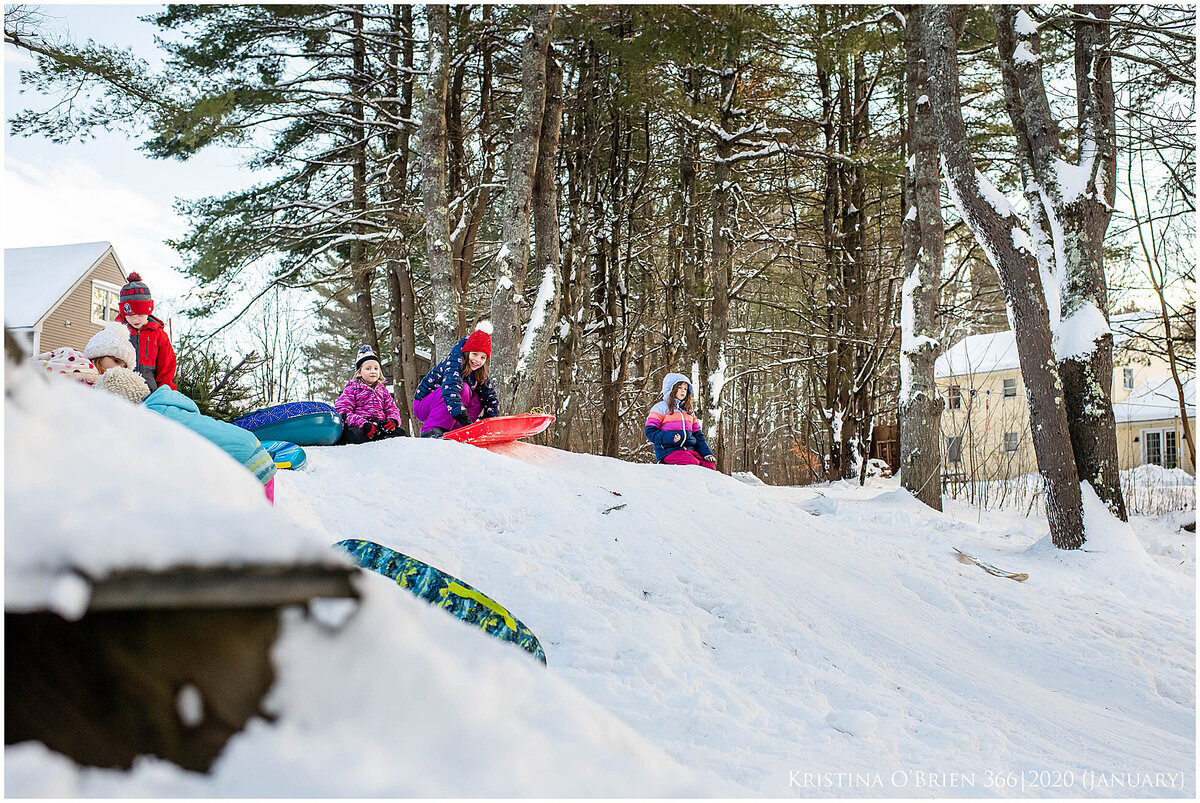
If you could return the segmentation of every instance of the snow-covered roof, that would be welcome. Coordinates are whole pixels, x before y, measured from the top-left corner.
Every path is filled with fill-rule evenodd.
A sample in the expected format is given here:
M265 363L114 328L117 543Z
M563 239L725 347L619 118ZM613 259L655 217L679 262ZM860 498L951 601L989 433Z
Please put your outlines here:
M111 248L111 243L104 241L54 246L4 249L4 305L5 325L11 328L32 327L64 297L105 255Z
M964 376L1007 370L1019 369L1019 361L1013 331L1006 331L968 336L945 351L935 362L935 373L937 377Z
M1009 330L994 333L973 335L964 338L944 352L935 363L935 376L940 377L977 375L991 372L1016 370L1020 368L1014 333ZM1113 335L1114 349L1119 349L1128 339L1146 331L1159 317L1155 312L1139 311L1111 316L1109 325Z
M1180 412L1177 390L1172 377L1148 379L1137 386L1123 402L1112 404L1117 423L1150 421L1177 418ZM1195 394L1195 379L1191 378L1184 382L1184 394L1189 418L1196 417Z

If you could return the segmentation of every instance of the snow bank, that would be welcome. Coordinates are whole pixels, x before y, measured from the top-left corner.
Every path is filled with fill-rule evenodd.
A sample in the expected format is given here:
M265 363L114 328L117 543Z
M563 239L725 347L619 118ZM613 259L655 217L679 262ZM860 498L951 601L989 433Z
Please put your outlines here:
M363 601L349 617L288 609L273 655L278 677L264 706L276 721L255 720L233 738L209 775L193 774L154 757L141 757L130 772L81 768L35 743L5 748L6 795L25 797L369 797L619 795L631 786L652 795L693 795L722 783L709 777L706 788L656 746L511 645L487 637L409 595L385 578L363 572L358 580ZM278 476L280 504L291 508L287 517L266 504L260 485L241 465L190 431L140 407L62 379L22 369L6 374L6 611L53 608L68 616L80 616L87 606L87 586L68 571L73 566L94 577L119 568L275 561L344 562L329 545L348 535L386 537L393 527L376 535L375 519L388 496L357 494L358 470L333 479L318 465L310 477L326 478L348 510L366 514L371 525L330 534L283 473ZM378 485L413 473L381 475L368 463L356 466Z
M297 562L335 563L322 534L292 525L275 516L257 480L244 467L211 442L149 410L72 381L25 366L5 373L5 605L7 610L51 609L70 619L81 615L88 603L89 587L73 570L77 569L96 580L117 569L165 569L173 566Z
M1114 517L1088 482L1080 483L1083 500L1086 542L1081 550L1066 551L1057 549L1048 534L1027 550L1025 555L1048 561L1054 561L1077 572L1119 584L1135 593L1153 593L1154 587L1166 580L1163 569L1149 557L1129 524Z
M232 741L209 776L192 775L150 758L126 773L79 768L31 744L5 748L9 796L639 796L670 795L896 797L1015 795L995 785L995 773L1071 772L1078 785L1038 791L1049 796L1089 796L1077 779L1138 772L1170 773L1170 783L1139 794L1190 797L1195 794L1195 560L1131 551L1143 525L1095 537L1098 552L1070 554L1028 549L1045 536L1045 520L951 504L937 515L888 479L797 488L766 487L699 468L636 464L519 443L485 450L451 442L399 439L360 446L310 449L306 470L280 474L274 517L326 538L369 537L449 571L500 601L539 635L549 667L420 603L380 577L361 577L362 604L348 619L288 613L275 652L278 678L267 702L275 721L256 720ZM1030 573L1025 584L994 577L954 559L953 546L1000 566ZM968 791L923 785L932 772L971 780ZM125 478L109 471L99 489L110 495ZM217 498L194 486L189 493L217 507ZM17 462L38 459L27 440ZM53 431L39 448L58 448Z

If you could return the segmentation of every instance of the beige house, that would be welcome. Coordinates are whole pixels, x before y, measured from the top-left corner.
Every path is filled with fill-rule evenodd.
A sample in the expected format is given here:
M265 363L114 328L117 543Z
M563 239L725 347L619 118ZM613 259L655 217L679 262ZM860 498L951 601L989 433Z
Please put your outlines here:
M946 402L941 421L944 474L950 479L985 481L1011 478L1037 471L1024 389L1013 332L1005 331L966 337L942 354L935 366L936 382ZM1114 368L1112 395L1117 426L1118 456L1122 470L1148 463L1195 472L1184 445L1177 397L1167 361L1136 349L1138 338L1153 338L1158 318L1145 312L1112 317L1110 324L1114 334ZM1196 420L1194 380L1185 387L1193 433Z
M4 249L4 286L5 326L32 355L67 346L83 350L90 338L118 315L119 290L125 282L125 269L109 242L93 242L68 245Z

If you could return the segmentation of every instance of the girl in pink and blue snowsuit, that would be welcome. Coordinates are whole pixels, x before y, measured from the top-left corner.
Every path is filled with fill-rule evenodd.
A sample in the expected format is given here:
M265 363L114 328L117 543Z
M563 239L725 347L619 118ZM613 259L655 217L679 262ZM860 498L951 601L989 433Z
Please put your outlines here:
M488 333L477 329L469 336L461 340L451 349L450 354L424 377L414 395L413 411L416 418L422 422L422 437L442 437L446 432L466 426L479 419L499 416L498 396L488 376L486 363L491 353L491 340Z
M662 392L663 400L654 406L648 415L644 430L646 439L653 445L657 462L672 465L697 465L716 470L715 458L703 434L701 420L694 415L694 406L691 382L684 375L670 372L664 379Z
M401 416L399 409L382 379L382 370L376 354L370 346L365 345L360 349L356 362L356 373L335 403L335 409L343 416L343 429L338 444L360 443L409 434L400 426Z

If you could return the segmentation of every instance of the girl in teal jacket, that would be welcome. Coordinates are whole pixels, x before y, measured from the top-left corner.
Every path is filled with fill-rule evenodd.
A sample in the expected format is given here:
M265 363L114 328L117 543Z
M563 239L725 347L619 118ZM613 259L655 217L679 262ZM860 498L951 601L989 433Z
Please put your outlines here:
M201 414L193 400L166 385L160 385L152 394L141 376L127 368L114 367L107 370L96 383L95 388L109 391L136 404L141 403L148 408L188 428L217 445L253 473L265 487L267 497L273 502L273 479L277 469L273 459L253 433L236 426Z

